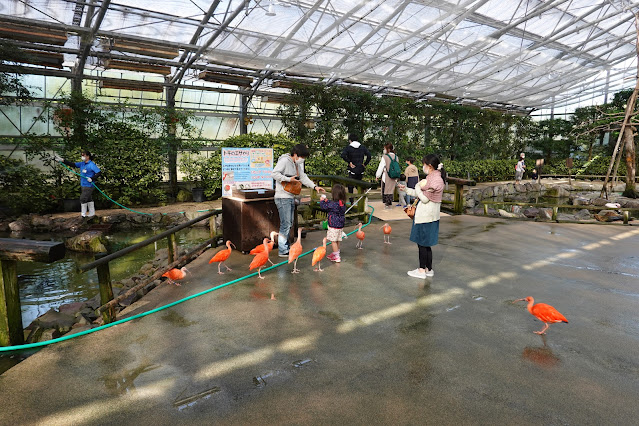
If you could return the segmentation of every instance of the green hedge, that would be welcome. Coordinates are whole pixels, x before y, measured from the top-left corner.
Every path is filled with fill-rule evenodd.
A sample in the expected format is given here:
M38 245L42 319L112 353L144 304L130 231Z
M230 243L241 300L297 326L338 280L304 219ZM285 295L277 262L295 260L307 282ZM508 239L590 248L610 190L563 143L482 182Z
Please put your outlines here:
M9 158L5 156L0 155L0 205L7 207L15 214L30 213L40 213L55 210L59 205L59 201L56 195L56 186L50 183L51 181L50 176L44 173L35 167L27 164L23 160Z

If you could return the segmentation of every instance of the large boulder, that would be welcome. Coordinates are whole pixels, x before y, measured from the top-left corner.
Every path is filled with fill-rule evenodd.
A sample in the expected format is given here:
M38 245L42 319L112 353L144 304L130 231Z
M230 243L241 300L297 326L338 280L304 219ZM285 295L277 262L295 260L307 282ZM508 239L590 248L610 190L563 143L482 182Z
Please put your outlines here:
M527 208L523 211L523 215L528 218L536 218L539 214L539 209L534 207L529 207L531 208Z
M570 195L570 188L566 185L555 185L549 188L548 188L545 195L551 197L558 197L556 198L569 197Z
M576 196L578 197L573 197L572 200L571 199L573 205L583 205L581 206L589 205L591 204L591 200L582 196Z
M610 200L603 198L596 198L592 200L591 201L594 206L603 206L606 204L611 202Z
M31 225L39 230L50 230L53 224L53 219L49 216L45 216L33 215L31 218Z
M204 214L204 212L200 212L193 210L186 210L184 214L187 220L191 220L196 218ZM208 220L201 220L201 221L193 225L193 226L200 227L207 227L208 225ZM453 195L451 194L443 194L446 195Z
M127 215L123 213L115 213L111 214L107 214L102 216L101 219L103 223L109 223L113 224L117 223L121 223L127 220Z
M635 209L639 209L639 199L620 198L620 199L616 200L621 204L622 207L627 208Z
M519 215L515 213L511 213L506 211L502 209L499 209L498 212L501 217L512 218L518 218L519 216Z
M588 220L592 218L590 211L587 209L582 209L575 213L575 218L578 220Z
M30 228L29 221L25 218L22 218L22 217L8 224L11 231L16 232L21 232L28 231Z
M87 231L79 235L69 238L65 242L65 247L70 250L79 252L100 253L106 253L105 240L101 231Z
M514 184L515 191L521 193L526 192L527 190L525 185L523 184Z
M30 327L38 326L47 329L55 329L62 333L68 332L76 321L75 313L63 312L59 312L54 309L51 309L41 316L34 320Z

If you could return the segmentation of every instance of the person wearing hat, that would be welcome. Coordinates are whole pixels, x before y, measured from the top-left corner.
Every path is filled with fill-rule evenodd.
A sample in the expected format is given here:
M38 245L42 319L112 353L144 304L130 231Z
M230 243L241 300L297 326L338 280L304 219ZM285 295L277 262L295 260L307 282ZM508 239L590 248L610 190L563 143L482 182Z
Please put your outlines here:
M521 152L519 159L516 166L515 167L515 183L519 184L520 183L521 183L526 166L525 165L525 154Z

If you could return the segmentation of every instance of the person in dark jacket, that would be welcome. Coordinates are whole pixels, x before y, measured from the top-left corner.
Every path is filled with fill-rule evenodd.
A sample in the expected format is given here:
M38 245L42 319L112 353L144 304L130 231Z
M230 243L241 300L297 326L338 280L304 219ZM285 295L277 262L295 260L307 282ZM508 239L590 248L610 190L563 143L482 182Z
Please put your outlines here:
M348 137L349 139L349 145L344 148L340 156L348 163L347 172L348 170L348 177L362 181L365 169L372 157L370 151L363 145L357 141L358 137L355 133L350 133ZM352 186L348 186L348 192L352 195L354 187ZM352 205L354 199L352 196L349 200Z
M81 193L80 197L81 207L81 217L93 217L95 214L95 209L92 194L94 186L94 181L100 176L101 172L97 165L93 162L91 153L87 150L83 150L81 153L81 162L74 162L66 160L56 154L54 159L70 167L80 168L81 182Z
M341 263L340 250L340 243L342 240L342 233L345 223L345 215L346 209L345 205L346 191L343 185L339 184L335 184L331 190L332 196L332 200L327 200L326 196L322 193L320 204L320 208L328 213L327 218L328 223L327 240L331 242L333 252L326 257L335 263Z

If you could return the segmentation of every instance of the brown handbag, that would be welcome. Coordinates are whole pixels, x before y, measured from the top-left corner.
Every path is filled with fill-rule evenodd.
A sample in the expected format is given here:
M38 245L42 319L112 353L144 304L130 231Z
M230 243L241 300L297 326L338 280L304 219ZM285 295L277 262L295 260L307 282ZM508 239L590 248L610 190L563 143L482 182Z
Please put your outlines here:
M301 193L302 185L301 181L297 180L295 181L282 181L281 183L285 191L294 195L298 195ZM295 164L296 168L296 177L299 177L299 172L297 164Z
M405 207L404 208L405 213L407 214L409 218L413 219L415 215L416 209L417 204L419 200L416 197L416 199L412 204Z

